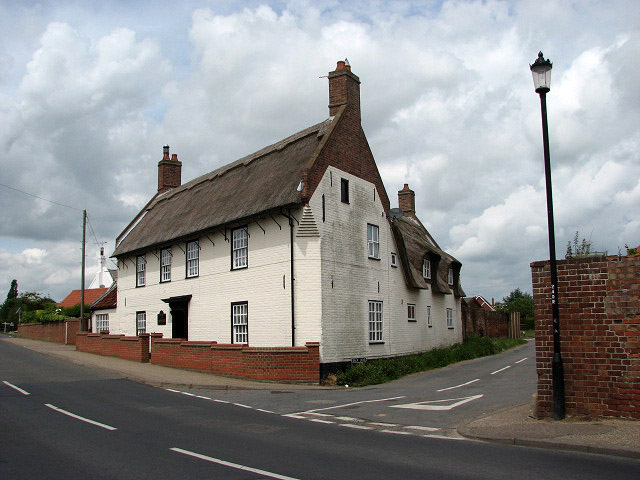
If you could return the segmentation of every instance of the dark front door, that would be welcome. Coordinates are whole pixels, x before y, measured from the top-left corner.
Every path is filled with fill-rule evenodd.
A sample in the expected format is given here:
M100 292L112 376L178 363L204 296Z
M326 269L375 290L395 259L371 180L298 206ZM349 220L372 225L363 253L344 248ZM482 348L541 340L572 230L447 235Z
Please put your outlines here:
M186 340L188 339L188 303L182 303L176 304L170 304L171 309L172 327L172 338L182 338Z

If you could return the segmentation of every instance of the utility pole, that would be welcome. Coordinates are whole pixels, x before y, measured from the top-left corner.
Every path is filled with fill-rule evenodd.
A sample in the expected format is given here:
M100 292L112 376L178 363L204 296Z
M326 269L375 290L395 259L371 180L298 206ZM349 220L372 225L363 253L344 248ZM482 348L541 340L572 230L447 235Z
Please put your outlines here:
M86 331L85 318L84 319L85 287L85 263L86 229L86 210L83 210L83 233L82 248L81 287L81 292L80 315L80 331Z

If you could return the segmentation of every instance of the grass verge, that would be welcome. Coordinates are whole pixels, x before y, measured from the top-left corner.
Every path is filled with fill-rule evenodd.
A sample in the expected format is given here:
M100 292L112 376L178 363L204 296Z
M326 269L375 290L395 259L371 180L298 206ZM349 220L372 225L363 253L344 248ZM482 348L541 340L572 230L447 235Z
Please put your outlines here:
M384 383L409 374L443 367L447 365L465 360L496 354L527 342L522 339L495 339L473 335L468 338L465 342L446 347L435 348L426 352L406 356L372 360L367 362L350 366L347 370L338 374L337 381L339 385L362 386Z

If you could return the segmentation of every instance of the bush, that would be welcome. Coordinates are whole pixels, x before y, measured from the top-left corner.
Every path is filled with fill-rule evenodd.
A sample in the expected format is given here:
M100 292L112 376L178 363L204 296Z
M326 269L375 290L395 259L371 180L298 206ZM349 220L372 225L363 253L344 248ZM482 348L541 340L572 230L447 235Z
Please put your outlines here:
M398 357L373 360L348 367L346 371L337 374L337 383L340 385L363 386L388 382L409 374L443 367L449 364L480 357L496 354L527 342L521 339L491 339L473 334L465 342L446 347L440 347L422 353Z

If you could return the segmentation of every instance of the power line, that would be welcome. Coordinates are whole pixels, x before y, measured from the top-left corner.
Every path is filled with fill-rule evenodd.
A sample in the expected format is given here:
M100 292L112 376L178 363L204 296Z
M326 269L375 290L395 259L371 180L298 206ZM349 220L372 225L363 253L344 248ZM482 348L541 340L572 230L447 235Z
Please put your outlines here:
M34 194L29 193L24 191L7 185L0 182L0 186L16 191L35 198L60 206L80 211L82 211L82 209L68 205L53 201L39 196Z

